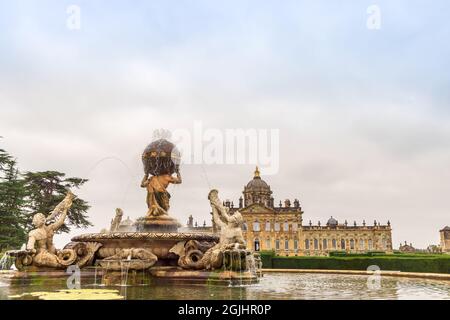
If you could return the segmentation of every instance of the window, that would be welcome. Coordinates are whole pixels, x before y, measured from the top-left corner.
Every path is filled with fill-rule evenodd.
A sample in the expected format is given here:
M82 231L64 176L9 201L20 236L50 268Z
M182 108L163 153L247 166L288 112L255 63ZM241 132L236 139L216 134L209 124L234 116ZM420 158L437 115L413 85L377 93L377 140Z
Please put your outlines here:
M332 239L332 245L333 249L337 249L337 243L336 239Z
M254 251L260 251L260 243L259 239L255 239L254 244Z
M298 240L296 239L294 239L294 250L297 251L298 251Z
M387 248L387 241L384 237L382 240L382 245L384 250L388 249Z
M293 223L292 225L292 229L294 232L298 231L298 223Z
M365 240L361 239L359 241L359 246L360 250L364 250L364 241Z
M247 229L247 224L245 221L242 226L242 230L245 231L247 231L248 227Z
M266 250L270 250L271 248L271 243L270 238L267 238L266 241Z
M287 231L285 232L289 231L289 224L286 220L284 223L284 228L283 226L284 230L285 231Z
M288 251L289 249L289 240L287 239L285 239L285 250Z
M256 220L253 224L253 231L257 231L256 232L260 231L260 223L257 221Z
M346 248L346 244L344 239L342 239L341 242L341 249L345 250Z
M319 243L317 239L314 239L314 250L318 250L319 248L318 249Z
M270 221L266 221L265 226L265 231L270 231L271 227Z
M373 243L372 239L369 239L368 242L368 246L369 250L373 250Z
M350 249L353 250L355 249L355 242L352 238L350 241Z
M327 239L323 239L323 250L327 250L328 248L327 249L328 245L327 247L328 242L327 244Z
M280 240L278 239L276 239L276 250L279 250L280 248Z
M310 243L308 239L306 239L305 242L305 249L308 250L310 249Z
M275 223L274 227L275 231L280 231L280 223L279 222L275 222Z

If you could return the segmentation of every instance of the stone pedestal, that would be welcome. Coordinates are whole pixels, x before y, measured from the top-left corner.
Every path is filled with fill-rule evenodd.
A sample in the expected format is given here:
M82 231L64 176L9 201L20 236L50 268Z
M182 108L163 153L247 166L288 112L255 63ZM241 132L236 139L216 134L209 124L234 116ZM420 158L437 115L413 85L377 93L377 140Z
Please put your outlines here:
M156 217L149 216L143 217L138 219L135 224L136 230L138 232L178 232L178 228L182 226L177 220L167 215L160 216L154 216Z

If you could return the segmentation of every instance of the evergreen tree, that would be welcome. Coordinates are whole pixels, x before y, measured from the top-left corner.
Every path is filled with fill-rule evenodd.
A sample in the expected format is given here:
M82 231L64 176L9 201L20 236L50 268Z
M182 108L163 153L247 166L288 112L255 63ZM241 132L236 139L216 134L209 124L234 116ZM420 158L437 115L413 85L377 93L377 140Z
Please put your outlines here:
M25 203L25 191L23 181L20 179L19 172L16 161L4 150L0 148L0 251L12 248L18 248L26 241L25 220L23 208Z
M63 200L68 190L78 188L89 180L78 178L66 178L64 173L53 171L45 171L43 172L28 172L23 175L25 192L27 201L26 205L28 212L26 224L30 230L32 227L31 223L33 215L39 212L47 215L55 208L57 204ZM61 227L60 232L66 232L70 231L70 226L78 227L85 227L93 225L88 220L86 213L90 207L85 200L76 197L71 208L69 209L66 224Z

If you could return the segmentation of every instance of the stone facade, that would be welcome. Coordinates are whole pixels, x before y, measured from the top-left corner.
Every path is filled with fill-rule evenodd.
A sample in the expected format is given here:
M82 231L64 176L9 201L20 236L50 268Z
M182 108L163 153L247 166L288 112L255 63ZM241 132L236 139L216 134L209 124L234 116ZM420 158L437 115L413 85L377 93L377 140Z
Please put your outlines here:
M297 198L293 202L289 200L281 201L275 207L270 186L260 177L260 173L257 167L253 179L244 187L243 196L239 199L238 206L228 200L224 204L232 213L238 210L244 218L243 233L248 247L256 251L267 250L273 250L279 255L293 256L298 255L326 255L331 251L342 251L354 253L362 253L370 251L377 251L392 252L392 240L390 223L383 225L376 221L370 226L364 222L360 225L356 225L356 222L350 225L346 222L340 224L335 218L330 218L327 223L314 225L310 221L309 225L303 225L303 211Z
M450 227L447 226L441 230L440 231L441 246L442 252L446 253L450 253Z

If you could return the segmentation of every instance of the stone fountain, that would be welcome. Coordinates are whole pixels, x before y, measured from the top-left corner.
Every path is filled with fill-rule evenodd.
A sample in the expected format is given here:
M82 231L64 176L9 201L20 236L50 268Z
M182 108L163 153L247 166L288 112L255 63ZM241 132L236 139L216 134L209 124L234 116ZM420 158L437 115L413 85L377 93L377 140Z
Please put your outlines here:
M116 284L131 272L143 275L142 280L147 274L156 279L223 281L227 282L235 280L248 283L257 281L256 263L252 252L246 249L241 228L243 221L241 214L237 212L230 214L229 209L223 206L216 190L210 191L208 197L212 210L213 219L219 233L192 233L178 232L179 222L169 215L170 203L170 195L167 189L171 184L181 184L182 180L179 168L180 155L174 144L165 139L157 139L148 145L142 156L145 174L140 187L147 189L147 213L138 219L131 230L121 231L117 229L123 213L119 209L112 222L110 231L98 233L82 234L73 238L62 250L56 250L53 244L53 234L62 226L75 196L69 191L66 197L53 211L48 217L39 213L34 216L33 223L36 228L29 233L29 239L25 250L9 251L9 255L15 258L15 266L21 271L34 271L63 270L74 264L83 270L94 269L97 276L97 267L101 269L103 282L107 284Z

